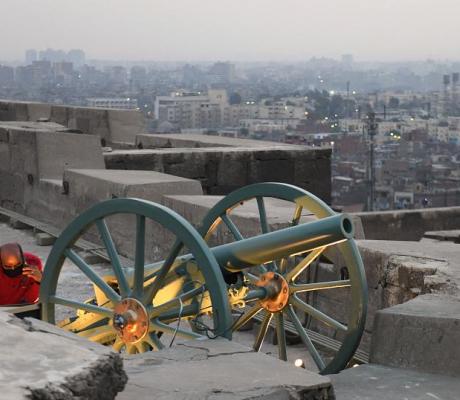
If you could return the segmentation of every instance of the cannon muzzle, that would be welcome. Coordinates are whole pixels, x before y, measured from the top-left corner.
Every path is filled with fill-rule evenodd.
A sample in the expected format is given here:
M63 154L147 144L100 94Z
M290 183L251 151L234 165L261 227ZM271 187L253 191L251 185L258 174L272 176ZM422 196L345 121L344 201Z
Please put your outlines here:
M232 272L237 272L247 268L263 264L289 256L305 253L318 248L335 244L352 238L354 230L351 218L345 214L338 214L333 216L325 218L312 222L286 228L273 232L231 243L214 247L211 250L222 268Z

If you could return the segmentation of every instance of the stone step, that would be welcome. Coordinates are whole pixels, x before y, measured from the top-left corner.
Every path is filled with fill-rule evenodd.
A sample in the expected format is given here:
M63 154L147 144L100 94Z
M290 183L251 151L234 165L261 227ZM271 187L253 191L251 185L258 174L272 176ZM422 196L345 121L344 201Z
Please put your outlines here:
M215 340L198 340L181 343L170 349L133 356L125 356L124 366L129 378L128 383L124 391L117 396L118 400L130 399L145 400L153 398L157 400L204 399L222 400L226 399L309 399L324 400L334 398L329 378L294 366L262 353L257 353L242 345L222 339Z
M370 353L370 362L393 367L407 368L430 373L443 374L460 377L460 298L451 296L430 294L419 296L412 300L393 307L378 311L375 320Z
M333 384L335 396L337 400L437 400L458 400L460 391L460 382L459 378L440 375L429 374L405 369L394 368L373 364L369 364L345 370L339 374L330 376Z
M63 399L112 400L123 388L126 382L126 377L120 356L112 352L109 348L93 343L39 320L31 319L21 320L0 310L0 399L30 399L34 400L45 399Z

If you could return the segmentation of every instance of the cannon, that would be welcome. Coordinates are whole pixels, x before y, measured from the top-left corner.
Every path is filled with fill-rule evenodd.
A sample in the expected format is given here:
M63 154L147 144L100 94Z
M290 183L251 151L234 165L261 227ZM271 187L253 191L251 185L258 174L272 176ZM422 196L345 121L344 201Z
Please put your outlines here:
M78 216L58 237L47 260L40 293L42 319L90 340L113 347L115 351L133 354L162 349L172 344L176 337L191 339L223 337L231 340L233 333L256 321L253 350L260 351L269 330L277 342L279 359L288 360L289 342L295 341L310 354L322 374L337 373L349 364L359 344L364 328L367 305L367 288L363 264L353 237L354 230L350 216L337 213L317 197L302 189L288 184L274 183L260 183L244 187L224 197L211 208L197 229L177 213L162 205L140 199L116 198L98 203ZM100 274L74 250L73 245L84 235L93 235L101 244L110 263L110 270ZM132 219L133 231L127 234L128 226L119 223L117 227L133 245L134 261L128 266L111 231L110 219L118 216ZM60 279L63 270L69 263L87 280L86 289L91 288L91 295L70 293L71 282ZM161 246L149 242L155 239L157 240L170 239L170 247L161 260L154 259ZM254 222L250 236L246 231L248 218ZM290 217L278 220L276 216L287 211ZM225 243L219 243L219 238L224 238Z

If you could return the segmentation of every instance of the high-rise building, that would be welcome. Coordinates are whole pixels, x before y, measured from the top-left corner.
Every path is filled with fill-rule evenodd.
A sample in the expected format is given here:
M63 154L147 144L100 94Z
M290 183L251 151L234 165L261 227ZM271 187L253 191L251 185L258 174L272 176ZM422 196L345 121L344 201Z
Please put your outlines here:
M66 57L66 61L73 63L74 67L79 67L85 64L86 60L85 54L83 50L79 49L73 49L68 52Z
M25 63L26 65L30 65L35 61L37 61L37 51L34 49L27 49L25 53Z
M4 66L0 65L0 84L8 84L13 82L14 80L14 70L12 67Z
M342 65L346 68L352 68L354 62L354 58L352 54L343 54L341 58L341 61Z
M209 76L210 74L211 80L215 83L230 83L234 80L235 76L235 65L228 62L218 62L211 66L209 72Z

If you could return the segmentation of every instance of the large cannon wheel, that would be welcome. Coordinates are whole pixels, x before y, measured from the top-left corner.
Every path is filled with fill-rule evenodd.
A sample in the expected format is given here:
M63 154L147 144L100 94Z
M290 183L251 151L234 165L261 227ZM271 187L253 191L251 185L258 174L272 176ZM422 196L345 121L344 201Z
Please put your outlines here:
M364 329L367 306L367 288L364 269L361 258L354 240L348 240L335 245L318 248L306 254L296 255L259 266L258 271L244 272L246 282L250 289L246 296L244 312L234 324L233 329L238 330L252 319L258 318L261 323L255 338L254 347L256 351L260 350L270 326L275 327L280 359L287 360L286 330L298 335L322 374L336 373L345 368L353 356L358 346ZM248 186L235 191L218 202L207 214L199 231L207 241L212 241L219 230L233 241L243 240L247 229L244 225L249 217L258 219L259 233L252 231L253 236L287 226L276 221L271 224L270 204L282 201L285 210L287 202L291 203L292 211L289 225L297 225L306 214L311 218L320 219L337 214L328 206L313 194L292 185L276 183L262 183ZM348 309L348 314L332 317L325 311L320 310L322 304L315 304L315 299L327 292L329 294L340 292L340 299L345 298L344 310ZM316 279L311 272L315 264L318 272L318 264L328 262L327 256L343 264L332 269L333 279L329 276L323 281ZM279 293L285 292L285 296L279 296L274 299L261 299L258 288L269 285L279 285ZM322 355L318 348L332 350L326 360Z
M57 240L48 258L41 286L42 319L60 326L92 341L113 346L115 350L133 354L165 347L162 341L166 334L190 339L202 337L188 328L186 324L179 325L182 318L192 318L199 313L204 302L212 313L214 327L220 327L220 335L231 339L231 314L226 287L221 271L214 256L196 230L182 217L165 207L148 201L137 199L112 199L97 204L80 215L66 228ZM135 246L134 266L129 268L123 265L110 231L107 219L118 214L127 215L133 219ZM111 262L112 275L97 273L71 246L90 229L98 234ZM165 260L147 266L145 255L146 241L146 227L148 223L156 223L175 238L171 244L171 249ZM59 291L59 277L65 260L70 261L94 287L95 295L88 300L81 300L81 296ZM59 322L56 317L56 306L68 308L74 316ZM187 262L183 262L182 257L187 257ZM180 255L186 251L188 256Z

